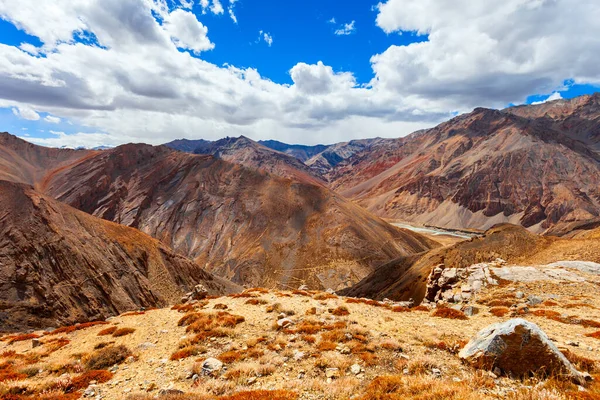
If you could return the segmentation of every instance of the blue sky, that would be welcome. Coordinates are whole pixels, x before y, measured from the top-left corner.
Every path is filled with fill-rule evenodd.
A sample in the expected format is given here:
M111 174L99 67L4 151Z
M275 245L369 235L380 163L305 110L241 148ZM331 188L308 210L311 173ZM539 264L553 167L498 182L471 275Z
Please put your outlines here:
M564 0L526 8L521 0L512 0L463 15L441 0L386 0L382 2L347 1L203 0L105 0L59 0L43 3L27 0L11 4L0 2L0 45L4 65L0 64L0 129L49 145L88 146L143 141L155 144L181 137L211 139L242 134L258 139L272 139L300 143L327 143L372 136L399 137L478 106L502 108L514 104L539 102L549 98L569 98L597 91L600 78L597 63L600 34L592 16L599 6L586 2L574 7Z

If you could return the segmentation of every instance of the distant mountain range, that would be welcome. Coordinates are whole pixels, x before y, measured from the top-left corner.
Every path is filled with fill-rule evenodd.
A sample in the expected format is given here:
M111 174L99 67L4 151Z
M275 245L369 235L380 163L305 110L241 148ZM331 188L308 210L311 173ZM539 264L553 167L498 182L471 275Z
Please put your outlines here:
M600 93L568 100L559 100L537 105L521 106L500 110L478 108L471 113L459 116L432 129L421 131L400 139L366 139L326 146L305 146L289 145L279 142L261 142L265 145L293 157L301 147L302 153L286 163L298 169L296 161L300 161L310 168L307 172L324 182L333 190L351 199L380 217L456 229L486 229L497 223L508 222L521 225L535 232L561 232L565 227L600 218ZM231 147L239 138L193 145L172 142L167 145L176 149L214 154L231 154Z

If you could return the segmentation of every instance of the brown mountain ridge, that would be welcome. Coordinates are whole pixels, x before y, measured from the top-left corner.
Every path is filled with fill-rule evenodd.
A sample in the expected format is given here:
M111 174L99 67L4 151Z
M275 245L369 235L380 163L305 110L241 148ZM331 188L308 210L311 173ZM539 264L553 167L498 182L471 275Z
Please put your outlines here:
M98 319L143 307L163 307L177 301L197 284L203 284L211 294L219 295L240 291L239 287L225 280L211 275L189 260L176 254L158 241L134 229L99 219L38 193L30 186L0 180L0 303L2 307L0 326L1 330L21 330L31 327L46 327Z
M329 176L333 189L354 200L379 216L451 228L469 228L486 229L497 223L509 222L521 225L535 232L543 232L557 225L592 219L600 216L600 156L598 152L598 140L600 129L600 94L569 100L563 100L535 106L525 106L503 110L477 109L471 113L459 116L432 129L415 133L403 139L384 139L342 162Z

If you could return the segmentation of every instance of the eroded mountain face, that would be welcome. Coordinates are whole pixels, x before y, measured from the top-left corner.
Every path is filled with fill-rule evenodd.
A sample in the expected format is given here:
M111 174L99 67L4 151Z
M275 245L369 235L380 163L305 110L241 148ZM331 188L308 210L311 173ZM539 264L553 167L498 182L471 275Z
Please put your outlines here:
M394 258L427 250L438 245L420 235L393 227L322 186L303 181L286 179L210 156L185 154L162 147L143 145L126 145L112 150L101 152L68 168L57 171L47 178L45 188L51 196L90 214L136 228L162 241L179 253L190 257L215 274L247 285L273 287L296 287L302 282L316 287L337 289L357 282L379 265Z
M211 294L226 294L240 290L236 285L207 273L190 260L176 254L158 241L136 230L94 217L38 193L30 186L0 180L0 298L2 305L0 329L6 330L67 324L101 318L139 308L164 306L177 301L197 284L203 284Z
M600 134L600 94L566 101L507 109L502 111L479 109L446 122L433 129L417 133L402 139L384 141L356 154L336 167L330 177L332 188L357 201L364 207L380 216L453 228L476 228L485 229L499 222L517 223L540 233L556 225L591 219L600 216L600 156L597 151Z

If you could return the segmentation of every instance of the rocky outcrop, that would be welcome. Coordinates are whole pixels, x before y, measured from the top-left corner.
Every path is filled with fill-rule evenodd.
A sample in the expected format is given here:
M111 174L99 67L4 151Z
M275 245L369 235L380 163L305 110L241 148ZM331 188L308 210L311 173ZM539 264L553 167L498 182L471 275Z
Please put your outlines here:
M29 186L0 181L0 303L2 307L0 314L0 331L21 330L54 326L105 318L112 315L141 308L167 306L180 300L182 294L201 283L209 294L218 295L240 291L240 287L208 273L195 263L175 253L158 241L136 230L91 216L36 192Z
M492 275L489 268L496 268L505 265L507 262L499 258L491 262L475 264L465 268L445 268L444 263L435 267L430 274L427 281L427 290L425 299L431 302L436 302L441 301L453 303L459 303L470 300L472 296L488 285L498 285L497 281Z
M474 367L491 371L497 368L504 374L520 377L534 375L555 376L576 381L580 384L584 384L590 377L578 371L574 367L550 340L546 334L536 325L522 319L515 319L492 325L479 332L459 353L460 358Z
M582 282L586 280L592 283L599 282L597 276L600 272L600 249L596 235L575 240L538 236L519 226L504 224L489 229L482 237L470 239L445 248L438 248L422 254L399 258L381 266L359 283L337 293L347 296L373 298L379 300L388 298L394 301L407 301L413 297L416 305L424 301L440 301L450 303L472 303L479 289L502 279L506 281L525 282L529 279L562 282ZM575 258L583 261L564 261L556 263L555 261Z

